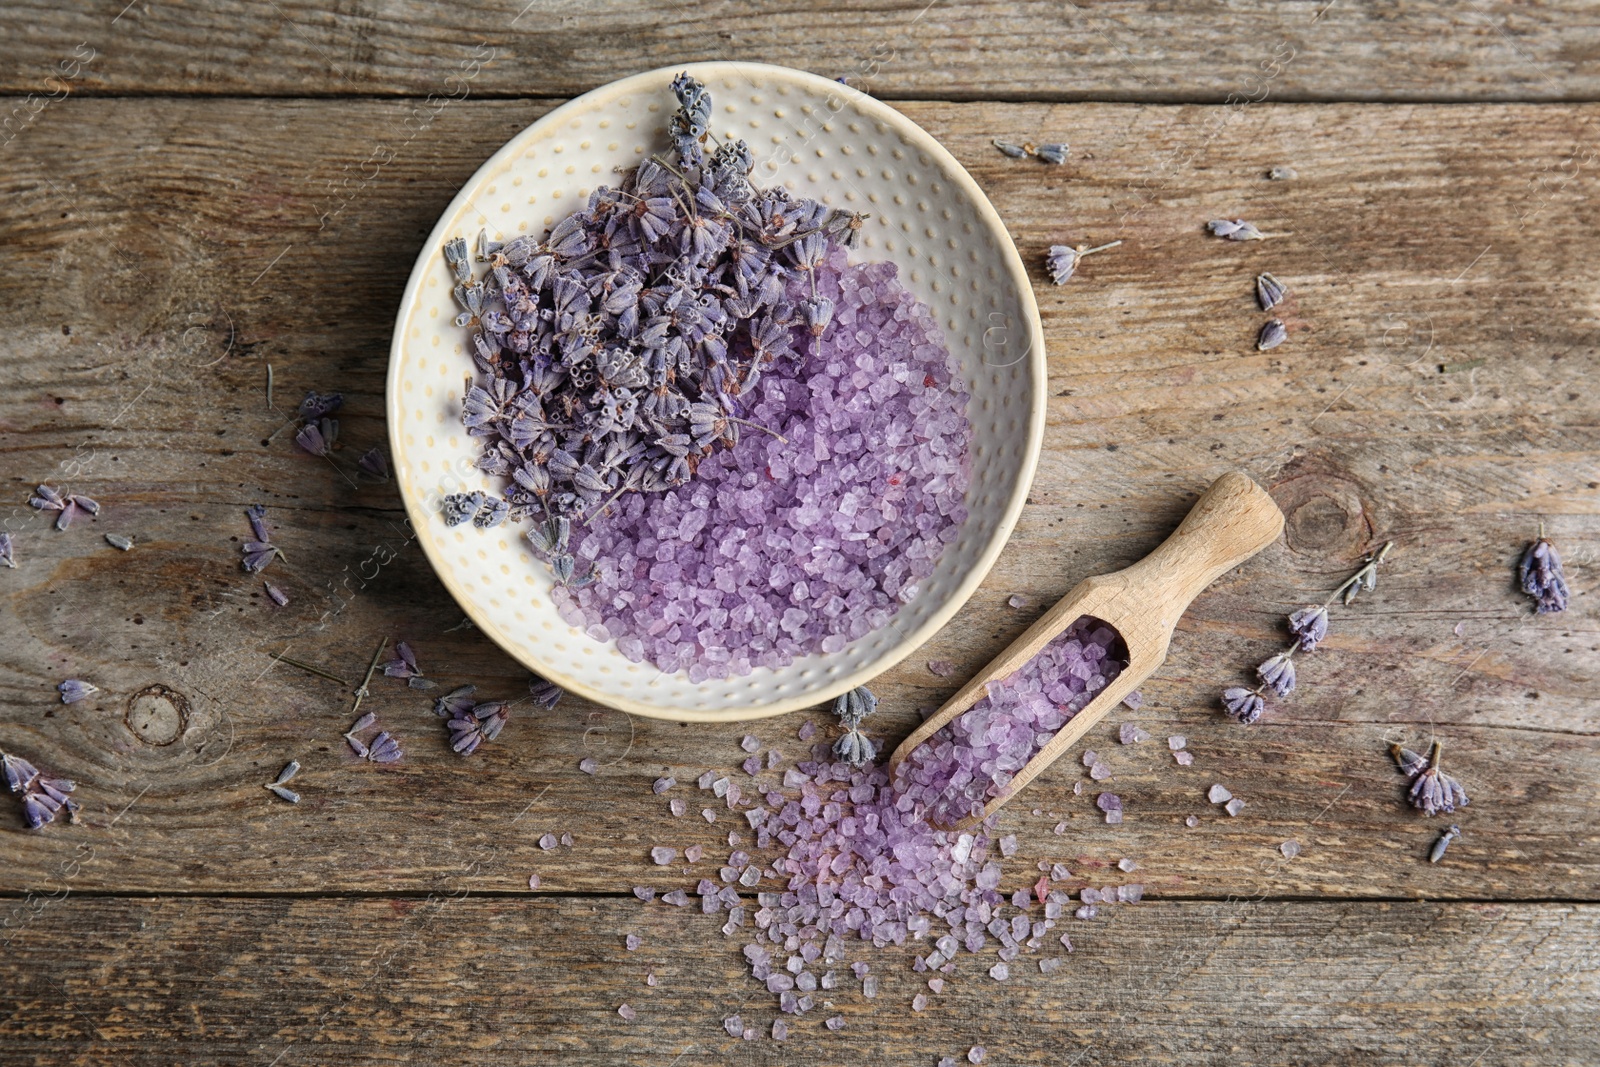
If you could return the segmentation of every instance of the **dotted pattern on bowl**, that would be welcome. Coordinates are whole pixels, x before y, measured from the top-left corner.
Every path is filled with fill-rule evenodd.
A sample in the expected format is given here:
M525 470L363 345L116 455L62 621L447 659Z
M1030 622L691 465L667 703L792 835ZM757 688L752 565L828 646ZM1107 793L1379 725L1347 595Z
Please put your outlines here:
M559 108L517 135L467 183L423 250L401 307L391 358L388 405L395 474L420 541L442 580L477 626L530 669L592 699L636 713L676 719L732 721L776 714L821 702L881 672L929 638L964 603L1004 544L1032 480L1043 424L1043 350L1037 310L1024 272L1001 221L964 171L911 122L874 99L813 75L760 64L705 63L649 72L608 85ZM463 386L473 367L467 354L468 332L452 324L457 310L441 246L448 237L539 235L648 154L668 149L663 129L674 105L668 81L681 68L704 80L715 101L712 133L745 138L757 162L751 180L872 216L851 259L897 262L902 283L933 310L971 396L968 412L973 434L969 520L910 603L885 627L830 655L816 654L781 670L758 669L746 677L699 683L626 658L561 620L549 596L552 578L523 542L520 526L445 528L437 505L445 493L502 487L475 468L479 447L459 424Z

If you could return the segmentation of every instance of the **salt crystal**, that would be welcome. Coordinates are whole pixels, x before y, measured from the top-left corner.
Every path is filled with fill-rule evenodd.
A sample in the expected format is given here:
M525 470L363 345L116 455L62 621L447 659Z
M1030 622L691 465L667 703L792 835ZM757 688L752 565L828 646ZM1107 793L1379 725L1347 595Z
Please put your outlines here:
M596 774L598 769L598 763L593 757L587 757L579 762L578 769L584 773L591 775Z
M760 746L760 741L752 735L745 735L740 742L740 746L746 753L755 753Z
M1131 872L1137 869L1137 862L1129 858L1123 858L1119 860L1117 865L1119 869L1125 872Z
M1054 881L1064 881L1072 877L1070 870L1064 864L1056 863L1052 865L1050 872L1050 878Z
M919 992L913 998L911 1004L912 1010L920 1012L926 1009L928 1002L927 995Z
M632 1021L636 1018L637 1013L628 1003L622 1003L617 1010L618 1014L625 1020Z
M772 1040L783 1042L787 1040L788 1036L788 1028L785 1022L780 1019L775 1019L772 1024L771 1033Z
M806 720L801 726L797 732L798 739L802 741L809 741L814 737L817 729L816 724L810 720Z
M1216 804L1225 802L1231 799L1233 795L1227 788L1219 784L1213 784L1208 791L1207 797L1210 802Z
M1112 772L1107 764L1098 761L1091 767L1089 772L1091 779L1098 781L1104 780L1110 777Z
M878 980L876 976L868 976L862 982L862 993L864 997L870 999L876 997L878 992Z
M1061 966L1063 962L1058 956L1040 959L1038 964L1040 972L1044 974L1051 974L1056 972Z
M638 949L642 943L642 939L637 934L629 933L625 939L625 946L628 951L634 951Z
M678 854L676 849L662 846L651 847L650 856L655 864L663 866L671 864Z
M1063 836L1067 831L1068 827L1067 822L1063 821L1057 823L1052 832L1057 836Z
M858 961L851 964L851 969L856 978L863 980L870 970L870 965L863 961Z
M686 860L691 863L696 863L702 858L704 851L703 846L696 844L685 849L684 855Z
M982 1046L974 1046L969 1050L968 1059L971 1064L980 1064L984 1062L987 1054L986 1049Z
M685 907L689 905L690 901L686 892L680 889L676 889L662 895L661 900L665 903L681 907Z
M1130 723L1122 723L1119 729L1119 742L1125 745L1141 743L1149 739L1151 735L1134 724Z
M742 1039L745 1041L754 1041L756 1034L755 1028L747 1026L742 1033Z
M936 976L928 980L927 984L930 990L936 994L943 994L945 987L945 979Z
M937 676L946 677L954 673L955 669L955 665L949 661L945 660L930 660L927 664L928 670Z
M1236 797L1227 802L1224 806L1224 810L1231 816L1236 816L1243 810L1246 805L1245 801Z
M1176 763L1182 766L1190 766L1193 762L1193 754L1187 751L1180 751L1173 754Z
M1086 750L1081 757L1081 762L1085 768L1089 768L1099 761L1098 753L1094 750Z
M1060 943L1062 944L1066 951L1070 953L1074 951L1069 935L1064 933L1060 937Z
M754 776L759 773L763 766L760 756L752 756L743 761L741 766L747 775Z
M712 784L718 776L715 771L709 770L700 776L697 782L698 787L703 790L710 788Z
M1289 840L1282 843L1279 847L1280 852L1284 855L1285 858L1292 859L1298 856L1301 852L1301 846L1296 840Z
M1000 838L998 844L1002 856L1007 857L1013 856L1017 850L1018 845L1016 835L1012 834Z
M641 900L647 902L654 899L657 891L651 887L633 887L632 893Z
M654 793L661 794L670 789L677 784L676 779L670 776L665 776L655 780L652 788Z
M1029 602L1024 596L1018 595L1013 595L1008 598L1007 604L1014 609L1021 609L1027 606Z
M1198 816L1190 815L1185 818L1185 826L1192 828L1199 824Z
M528 881L528 885L530 889L538 889L541 884L541 878L537 873L529 874Z
M653 972L648 972L645 980L647 986L654 987L658 985L658 980Z
M1169 749L1175 752L1184 749L1187 743L1186 737L1179 735L1173 735L1168 738Z
M680 817L685 814L687 807L685 801L680 798L672 798L669 802L669 809L674 817Z
M843 1028L845 1024L845 1020L843 1016L834 1016L827 1019L824 1024L829 1031L837 1031Z
M737 1013L724 1019L724 1026L726 1031L730 1036L738 1038L743 1036L744 1025L742 1019Z
M708 824L715 823L717 816L716 810L710 808L702 809L701 815Z
M554 833L545 833L538 841L538 846L543 850L547 850L554 849L558 844L558 839Z
M1004 981L1010 978L1010 970L1009 966L1006 962L1002 961L990 968L989 973L990 977L997 981Z
M570 847L574 844L572 835L568 832L563 832L560 837L560 843L564 846Z
M1143 704L1143 700L1141 692L1136 689L1127 694L1122 701L1125 706L1133 710L1137 710L1141 708ZM1148 739L1148 734L1144 739Z
M1097 915L1097 908L1093 905L1085 905L1076 909L1075 918L1082 920L1087 920L1094 919Z

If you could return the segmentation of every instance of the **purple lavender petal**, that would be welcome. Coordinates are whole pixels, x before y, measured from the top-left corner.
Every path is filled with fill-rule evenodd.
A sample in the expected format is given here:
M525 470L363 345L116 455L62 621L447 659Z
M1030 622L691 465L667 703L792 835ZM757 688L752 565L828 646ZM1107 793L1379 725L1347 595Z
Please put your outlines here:
M386 454L381 448L374 447L363 454L358 461L358 467L363 471L371 476L387 481L390 477L390 470Z
M9 568L15 569L17 565L15 561L13 537L9 532L0 532L0 563Z

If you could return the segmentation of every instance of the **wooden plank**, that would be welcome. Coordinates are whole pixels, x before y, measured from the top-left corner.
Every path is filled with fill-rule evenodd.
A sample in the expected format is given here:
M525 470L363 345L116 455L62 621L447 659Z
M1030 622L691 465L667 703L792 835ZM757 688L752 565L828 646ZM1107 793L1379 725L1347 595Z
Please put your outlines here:
M1122 750L1101 726L1092 744L1110 754L1130 820L1118 832L1097 825L1065 762L1004 817L1026 843L1007 879L1054 858L1091 873L1132 855L1153 894L1600 900L1594 835L1600 764L1592 563L1600 519L1593 309L1600 211L1582 155L1596 107L1174 107L910 103L903 109L953 149L994 199L1040 283L1053 395L1046 451L1030 505L998 567L954 625L880 682L882 737L898 737L1084 575L1124 566L1158 544L1215 474L1241 467L1270 489L1289 517L1286 539L1196 602L1136 717L1157 740ZM657 775L737 766L742 730L639 722L572 702L549 714L523 709L500 743L467 762L450 755L424 698L387 681L369 706L403 737L409 756L391 770L355 764L343 750L349 692L269 663L266 652L288 650L354 680L380 637L408 637L440 683L478 682L486 695L519 696L526 676L462 620L408 537L393 489L348 480L273 434L303 389L344 390L342 469L382 437L382 378L394 307L419 243L461 180L547 103L471 101L446 108L370 179L361 162L410 115L410 102L73 99L14 141L0 181L0 446L20 569L0 573L0 745L77 778L93 825L26 835L7 808L0 889L68 887L80 891L516 890L534 870L561 892L683 882L645 861L651 843L724 840L727 823L674 822L647 787ZM1286 611L1321 599L1386 537L1400 544L1375 593L1335 617L1333 637L1303 665L1301 692L1251 730L1224 721L1214 695L1275 648ZM1438 734L1475 800L1445 864L1420 862L1439 825L1403 808L1385 744ZM1534 618L1510 582L1515 553L1542 521L1569 555L1576 597L1568 616ZM236 565L243 507L267 502L291 560L267 572L294 599L277 613ZM97 523L56 534L22 500L39 480L67 483L106 505ZM1250 279L1266 268L1291 285L1289 344L1258 355ZM143 740L125 720L134 696L166 685L189 706L180 743ZM986 139L1039 129L1065 130L1078 147L1061 169L1001 159ZM1039 261L1050 242L1123 239L1060 290L1045 283ZM1294 235L1241 246L1202 236L1204 219L1238 214ZM302 759L304 805L289 809L259 788L290 756ZM1251 803L1239 819L1218 818L1199 798L1217 780ZM63 709L51 687L65 676L88 677L106 692ZM1160 745L1169 732L1190 736L1196 767L1179 770ZM788 752L799 716L752 728ZM535 839L564 829L578 843L546 853ZM125 556L99 539L115 529L140 542ZM504 866L475 871L471 858L492 845ZM265 408L265 364L275 366L277 411ZM1307 852L1285 864L1275 848L1293 837ZM575 768L591 752L606 765L594 780ZM1272 164L1293 164L1298 180L1266 181ZM930 657L957 663L949 679L924 669ZM1440 374L1439 364L1480 359L1479 368Z
M223 0L200 15L161 4L64 5L28 0L8 6L0 21L9 48L0 63L0 90L36 94L14 118L25 125L38 102L72 92L317 95L570 96L643 69L702 60L741 60L782 64L842 78L890 98L1233 102L1340 100L1580 100L1600 95L1594 64L1600 34L1580 0L1388 3L1381 1L1279 4L1262 1L1192 8L1146 0L1080 5L1036 0L788 5L774 1L644 4L635 0L531 4L516 0L473 5L375 0L332 8L302 0L263 4Z
M1235 1064L1359 1062L1366 1064L1581 1064L1600 1054L1593 1014L1600 910L1592 906L1278 903L1143 904L1120 907L1112 919L1067 923L1076 951L1067 956L1052 938L1042 956L1065 958L1059 971L1041 976L1032 952L1018 959L1007 983L986 977L994 955L961 956L944 992L915 1015L908 1003L926 985L909 969L914 950L848 945L846 960L869 960L881 991L870 1001L842 963L839 985L808 1015L792 1018L786 1044L769 1039L776 1000L744 973L737 940L718 937L716 919L662 905L604 899L521 901L440 896L419 899L69 899L51 904L11 935L0 965L7 1064L319 1063L344 1065L406 1062L420 1050L450 1063L931 1063L982 1044L992 1064ZM722 1020L735 1012L760 1035L749 1044L727 1036ZM623 932L638 932L644 944L631 954L621 944ZM846 1021L838 1033L822 1027L836 1013ZM616 1013L624 1002L638 1013L630 1023Z

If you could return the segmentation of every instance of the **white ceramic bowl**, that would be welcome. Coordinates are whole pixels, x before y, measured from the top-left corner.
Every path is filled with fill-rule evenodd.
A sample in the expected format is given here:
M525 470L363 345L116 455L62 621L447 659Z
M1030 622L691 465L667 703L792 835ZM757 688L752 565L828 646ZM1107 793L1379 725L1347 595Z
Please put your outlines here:
M418 539L440 578L475 625L529 669L572 692L627 712L676 720L737 722L819 704L870 679L911 653L949 620L982 581L1009 536L1030 488L1042 439L1046 386L1041 325L1030 282L1003 222L971 177L931 136L885 104L833 81L788 68L749 63L699 63L631 76L575 98L522 131L487 161L457 195L424 245L404 294L393 336L386 407L396 479ZM459 425L464 380L473 369L466 352L467 332L457 327L443 244L453 236L537 234L582 205L596 185L617 183L616 171L668 147L663 127L676 104L668 84L678 69L703 80L715 101L713 132L745 138L758 162L751 180L872 215L851 258L896 262L903 285L932 308L971 396L972 472L967 521L915 598L887 625L833 654L814 654L782 670L758 669L746 677L700 683L625 659L612 644L596 641L561 620L550 598L551 576L510 522L492 530L444 526L438 504L444 493L503 487L475 469L479 443Z

